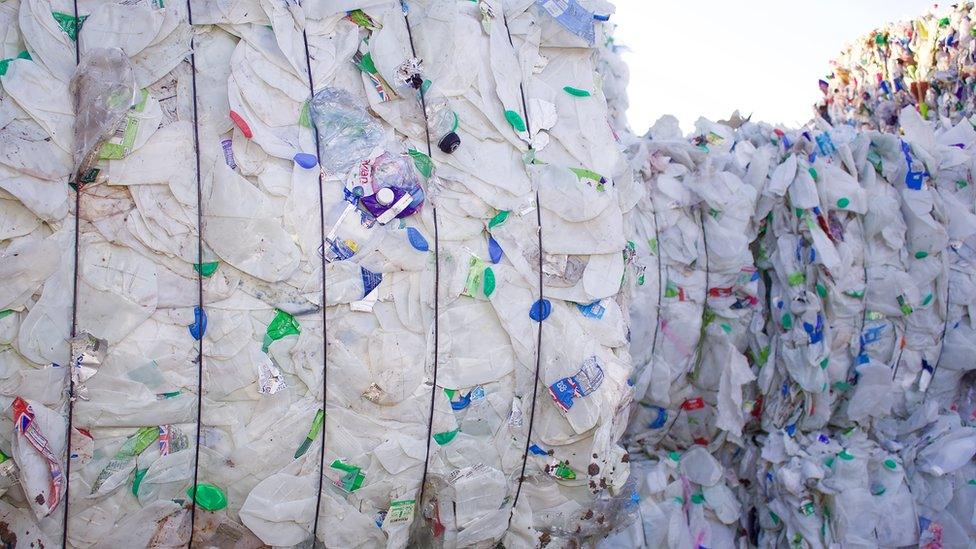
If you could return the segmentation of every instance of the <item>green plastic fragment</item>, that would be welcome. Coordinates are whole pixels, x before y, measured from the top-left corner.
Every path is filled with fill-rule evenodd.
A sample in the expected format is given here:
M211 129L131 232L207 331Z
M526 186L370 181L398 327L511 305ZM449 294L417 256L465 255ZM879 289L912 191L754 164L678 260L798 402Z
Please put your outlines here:
M487 227L490 229L496 226L500 225L506 221L510 213L510 212L506 210L499 211L489 222Z
M506 110L504 114L506 119L512 127L516 130L520 132L526 131L526 125L522 117L517 112L510 110Z
M321 430L324 419L324 411L319 408L313 420L312 425L306 437L301 444L293 457L296 459L305 454Z
M919 251L914 254L915 259L922 259L928 256L928 253L924 251Z
M566 480L575 480L577 476L575 471L574 471L569 467L567 462L561 462L555 467L554 475L559 478Z
M784 329L788 330L792 328L793 323L792 319L792 315L789 313L784 313L781 318L781 323Z
M700 504L704 503L705 499L703 494L701 493L696 493L691 496L691 499L692 503L696 504Z
M681 457L680 453L676 451L670 451L668 455L669 459L676 462L680 461Z
M850 204L850 200L845 197L841 197L837 202L837 206L840 208L845 208Z
M970 485L976 486L976 479L972 479L967 482Z
M828 468L832 468L834 466L835 460L833 456L829 457L825 460L825 464Z
M371 56L370 51L362 55L357 65L360 70L369 74L376 74L377 70Z
M356 9L348 12L347 16L350 21L365 29L376 29L381 28L372 18L360 9Z
M815 508L812 501L807 500L802 502L798 510L805 516L811 516L815 513Z
M791 286L796 286L804 283L806 279L805 273L798 271L792 273L788 275L788 284Z
M899 306L900 311L905 315L909 315L913 313L913 309L909 303L905 300L904 296L900 295L895 298Z
M433 438L437 444L442 446L447 444L453 440L459 432L459 428L454 430L438 433L433 434Z
M590 179L594 181L599 182L605 179L600 174L591 170L584 168L574 168L570 167L569 170L573 172L579 179Z
M722 330L726 333L730 333L732 332L732 328L729 324L725 323L721 323L720 326Z
M829 357L825 357L820 363L821 370L822 369L827 369L829 365Z
M151 427L142 427L133 435L129 437L115 455L115 459L124 458L134 458L140 454L150 445L158 439L159 431L158 427L153 426Z
M267 353L271 343L281 339L289 335L296 335L300 334L300 326L297 320L290 314L276 308L276 315L267 328L263 343L262 350Z
M760 351L759 356L757 362L760 366L765 365L770 355L771 351L771 346L764 346Z
M449 400L453 400L454 396L459 392L457 391L458 390L445 388L446 389L443 389L445 394Z
M142 481L148 471L148 467L141 469L137 469L134 476L133 483L131 491L134 496L138 497L138 491Z
M666 285L665 297L671 298L675 297L679 295L679 290L676 284L669 280Z
M309 101L305 101L300 112L299 121L299 125L306 128L311 129L312 125L309 109Z
M0 76L5 75L9 67L10 62L16 59L23 59L30 60L31 57L28 51L25 50L20 52L17 56L13 58L9 58L0 60Z
M854 457L852 454L848 453L846 449L841 451L837 456L846 461L850 461L854 459Z
M217 511L227 507L227 498L225 493L218 487L207 483L201 483L196 485L196 491L192 487L187 489L187 496L199 506L208 511Z
M495 276L493 270L489 267L487 267L484 272L483 277L483 288L485 296L488 297L492 294L495 288Z
M344 463L341 459L335 459L330 466L330 467L346 473L340 482L341 486L345 491L350 492L357 490L362 486L365 476L360 467Z
M816 291L818 295L822 298L826 298L827 296L827 290L825 286L819 283L818 282L815 286Z
M81 16L76 18L74 15L61 12L52 12L53 17L60 27L69 37L73 41L77 41L78 34L85 20L87 19L88 15Z
M219 265L219 261L212 262L198 263L193 264L193 267L196 272L200 274L204 277L208 277L212 276L217 269Z
M839 391L847 391L852 389L854 387L847 382L842 381L838 381L833 384L833 389Z
M655 238L650 238L648 241L649 246L652 253L656 255L658 252L658 240Z
M795 214L797 217L801 217L803 214L804 210L801 208L794 208Z
M472 297L476 297L479 291L483 291L484 285L484 275L486 271L486 265L484 261L477 257L471 256L469 263L469 267L468 274L465 285L464 294Z
M1 319L13 314L15 311L11 309L3 309L5 310L0 310L0 319Z
M930 293L926 295L926 296L923 300L922 304L923 306L928 305L932 301L934 297L932 293Z
M814 181L818 181L818 174L816 170L812 167L810 167L808 171L811 176L814 180Z
M883 463L884 466L890 470L894 470L897 468L897 464L894 460L890 459L886 459Z
M421 93L425 93L429 90L432 85L432 81L428 79L426 79L422 82L421 89Z
M433 162L429 156L415 149L410 149L408 153L414 161L414 164L417 169L424 177L429 178L433 172Z
M957 189L961 189L965 188L969 184L964 180L960 180L956 182Z
M771 519L772 519L774 524L779 524L781 521L780 517L775 513L771 511L769 512Z
M567 93L576 97L587 97L592 96L590 92L586 90L573 87L569 86L566 86L562 89Z

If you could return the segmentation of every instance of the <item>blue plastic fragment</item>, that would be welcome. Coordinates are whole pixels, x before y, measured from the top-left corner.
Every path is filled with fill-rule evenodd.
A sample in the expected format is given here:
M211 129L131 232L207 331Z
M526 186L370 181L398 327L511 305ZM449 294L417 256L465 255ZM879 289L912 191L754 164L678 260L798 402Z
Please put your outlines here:
M374 273L366 269L361 267L361 273L364 289L363 297L369 295L381 282L383 277L381 273Z
M194 323L188 327L192 337L196 340L200 340L206 332L207 324L207 316L204 310L199 306L194 308Z
M407 230L408 239L413 248L419 251L424 252L429 251L429 244L422 234L414 227L408 227Z
M532 444L529 449L533 454L538 455L546 456L548 453L536 444Z
M650 423L649 427L652 429L657 429L663 427L666 423L668 418L668 414L667 410L663 408L658 406L653 407L657 412L657 417Z
M541 300L537 300L532 306L529 313L530 318L531 318L537 322L545 321L551 313L552 306L550 301L545 299Z
M501 247L493 237L489 236L488 241L488 249L490 258L492 263L497 264L501 259L503 255L503 251Z
M464 409L470 405L471 399L471 391L468 394L460 396L460 400L456 401L451 401L452 410L457 411Z
M318 163L317 156L307 153L300 153L302 152L295 154L294 159L295 163L301 167L305 169L311 169L315 167Z

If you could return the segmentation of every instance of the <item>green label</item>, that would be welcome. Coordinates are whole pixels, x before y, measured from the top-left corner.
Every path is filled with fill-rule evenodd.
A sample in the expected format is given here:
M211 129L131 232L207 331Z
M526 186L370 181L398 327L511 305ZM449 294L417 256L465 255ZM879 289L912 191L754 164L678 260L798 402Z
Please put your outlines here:
M69 37L73 41L77 41L77 37L80 30L88 16L81 16L77 18L70 14L59 12L52 12L53 17L60 27Z

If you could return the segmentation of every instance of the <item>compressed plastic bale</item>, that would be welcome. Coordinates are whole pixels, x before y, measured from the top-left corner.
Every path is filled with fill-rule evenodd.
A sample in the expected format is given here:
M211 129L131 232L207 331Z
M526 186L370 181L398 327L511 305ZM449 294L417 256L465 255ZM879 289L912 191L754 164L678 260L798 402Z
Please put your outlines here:
M734 443L734 429L722 424L719 432L727 442L709 445L716 456L738 455L734 477L751 479L733 489L743 506L741 519L757 526L751 542L761 546L799 539L812 543L913 543L921 539L953 539L959 542L968 537L927 493L940 466L918 460L911 433L925 425L948 437L945 443L965 446L964 429L958 430L957 403L968 401L968 384L948 381L940 391L930 393L941 369L932 368L927 356L944 346L952 332L932 304L939 302L938 287L948 275L948 267L927 261L944 253L946 239L919 254L903 251L925 234L903 222L903 216L935 216L924 224L936 235L952 224L935 205L923 210L913 205L929 195L912 195L915 149L928 159L940 156L936 137L925 134L907 112L906 122L914 137L905 147L880 134L852 136L841 132L797 134L748 125L739 128L737 148L755 151L784 143L787 149L798 142L815 146L816 155L782 155L787 164L768 170L771 195L758 201L754 215L759 225L757 266L772 275L770 316L772 340L752 323L749 361L756 370L756 388L747 378L742 387L748 397L732 408L743 414L750 437ZM653 431L665 429L665 441L680 435L680 419L670 428L667 409L644 407L631 418L632 441L657 456ZM918 491L899 487L899 461L875 450L881 448L906 450ZM852 510L868 508L892 498L912 510L904 513L864 515L864 522L846 521ZM918 191L965 189L928 170ZM789 192L792 186L814 183L821 190L819 199ZM776 206L777 197L803 201L806 208ZM715 530L689 523L690 531L712 536ZM694 168L707 174L717 157ZM865 191L850 186L852 176L864 182ZM644 525L653 524L656 515L648 509ZM934 315L932 320L913 320L917 313ZM757 485L768 491L762 497L748 487ZM796 390L808 394L802 402L792 395ZM709 376L695 375L693 383L707 382ZM762 220L772 206L772 225ZM968 212L957 207L956 214L966 221ZM628 535L626 530L613 537L618 543ZM908 183L908 190L887 189ZM869 424L882 431L861 431ZM796 295L790 302L776 294ZM965 379L954 371L947 379ZM758 419L763 428L747 427ZM773 249L770 263L763 250ZM907 210L900 206L903 200L911 200ZM932 358L950 369L944 359ZM734 368L725 360L721 369ZM857 195L867 192L867 203ZM775 334L784 329L790 337ZM811 375L821 369L826 376Z
M13 239L39 233L5 248L16 259L3 264L20 282L5 293L4 341L16 341L21 355L42 364L66 353L72 328L83 337L72 340L73 430L59 438L70 446L67 546L304 543L313 531L329 546L407 545L429 536L448 546L492 546L504 538L577 544L606 530L627 474L626 454L618 445L630 371L619 282L637 268L625 253L622 216L636 201L633 183L609 126L589 47L600 31L589 15L581 29L568 29L540 7L488 3L456 7L450 18L427 16L441 5L409 5L378 1L350 14L274 4L194 5L194 29L183 6L150 2L81 5L76 15L64 6L24 2L18 19L40 61L22 57L8 64L2 83L25 113L6 136L19 147L48 152L63 168L11 154L3 168L31 179L4 178L4 201L24 204L6 231ZM57 219L67 213L68 190L53 192L73 170L69 153L79 126L63 105L74 63L56 52L66 45L90 62L104 46L132 67L135 90L84 144L78 231ZM327 164L325 151L339 150L318 123L332 108L314 103L323 89L343 90L352 97L342 106L380 130L367 146ZM59 370L49 366L44 375L11 375L3 385L60 411L60 393L37 386ZM49 257L78 255L78 273L63 272ZM85 73L87 90L103 92L111 82ZM31 487L45 477L20 454L15 461L30 465ZM529 69L544 56L554 63L537 77ZM7 367L22 368L25 361L6 353ZM44 530L61 530L55 519L41 519ZM540 225L550 239L532 245ZM322 232L314 222L319 210L326 212ZM195 72L187 58L193 34ZM29 330L17 330L23 308ZM581 139L581 127L602 129ZM76 327L59 326L74 315Z
M817 105L818 111L835 125L850 124L866 129L878 129L890 132L898 128L900 110L906 106L917 106L923 117L933 121L946 120L954 123L973 115L973 96L968 88L974 40L972 34L972 3L966 2L946 8L934 8L911 19L885 25L855 39L831 61L831 74L819 82L824 97Z

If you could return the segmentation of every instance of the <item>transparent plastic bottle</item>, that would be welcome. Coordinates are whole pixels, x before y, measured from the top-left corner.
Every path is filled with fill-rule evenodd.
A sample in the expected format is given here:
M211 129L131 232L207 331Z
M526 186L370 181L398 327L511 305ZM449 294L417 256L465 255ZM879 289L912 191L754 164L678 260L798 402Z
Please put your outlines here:
M460 146L461 140L456 132L458 125L458 116L451 108L446 97L436 91L428 90L424 96L428 127L432 138L436 139L438 148L446 154L451 154Z

